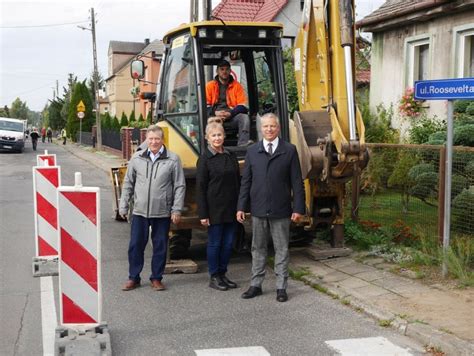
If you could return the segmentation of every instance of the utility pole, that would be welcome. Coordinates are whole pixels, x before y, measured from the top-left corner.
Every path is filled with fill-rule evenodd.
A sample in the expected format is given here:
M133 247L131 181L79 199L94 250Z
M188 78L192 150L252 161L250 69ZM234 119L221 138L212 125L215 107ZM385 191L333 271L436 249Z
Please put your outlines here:
M97 62L96 43L95 18L94 8L91 8L91 27L93 42L93 49L94 71L94 88L96 99L95 101L96 105L96 127L97 139L96 146L98 150L102 150L102 140L101 129L100 110L99 95L98 86L98 77L99 79Z

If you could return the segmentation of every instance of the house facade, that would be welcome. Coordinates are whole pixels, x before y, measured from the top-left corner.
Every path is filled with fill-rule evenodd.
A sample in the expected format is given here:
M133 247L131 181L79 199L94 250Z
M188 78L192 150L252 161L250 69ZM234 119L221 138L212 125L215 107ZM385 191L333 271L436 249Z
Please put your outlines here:
M453 78L474 77L474 0L388 0L378 9L356 23L362 31L372 33L371 75L370 88L370 105L373 110L381 103L387 108L393 104L396 113L398 104L406 88L413 87L415 81ZM424 105L429 116L436 116L440 119L445 119L447 114L447 106L445 101L425 101ZM393 126L397 128L405 128L400 118L396 117Z
M134 82L130 74L130 69L129 65L131 60L147 46L151 43L147 39L143 42L132 42L110 41L108 53L108 76L105 80L109 114L113 117L114 115L120 118L123 111L128 117L134 109L135 101L133 96L130 91L134 86Z
M154 117L154 113L155 109L154 104L154 95L156 92L157 87L156 83L158 78L163 54L164 50L164 46L162 40L155 40L142 50L138 57L140 59L144 62L145 68L145 76L142 81L135 81L135 85L138 85L140 94L135 97L136 116L137 120L141 113L146 120L149 113Z
M222 0L212 12L212 15L225 21L238 21L261 22L281 22L284 26L284 45L291 46L296 35L301 22L304 0Z

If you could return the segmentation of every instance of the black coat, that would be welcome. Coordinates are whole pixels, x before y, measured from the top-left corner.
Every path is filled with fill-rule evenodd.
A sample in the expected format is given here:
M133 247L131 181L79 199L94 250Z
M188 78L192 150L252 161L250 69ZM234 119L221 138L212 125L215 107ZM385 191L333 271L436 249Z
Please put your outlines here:
M234 153L226 151L222 153L213 154L208 148L206 151L198 160L197 165L197 195L198 215L200 219L209 219L211 224L216 224L227 223L236 221L236 211L240 182L240 176L238 160Z
M257 217L282 218L291 217L293 212L301 214L305 214L305 197L304 186L297 152L295 146L280 139L277 148L271 157L265 150L262 141L248 148L245 160L245 164L241 184L238 206L239 211L249 211L249 204L251 215Z

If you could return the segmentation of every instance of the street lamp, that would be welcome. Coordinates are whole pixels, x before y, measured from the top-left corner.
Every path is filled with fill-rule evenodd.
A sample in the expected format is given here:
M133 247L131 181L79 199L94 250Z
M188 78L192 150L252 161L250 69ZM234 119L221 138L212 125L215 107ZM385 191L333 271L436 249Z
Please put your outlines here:
M94 90L96 99L95 104L96 102L96 121L97 133L96 131L97 137L97 149L100 150L102 149L102 143L101 126L99 102L98 81L99 76L98 73L96 46L96 43L95 18L94 9L95 8L91 8L91 28L81 26L77 26L81 29L91 31L92 35L93 47L93 52L94 74L93 73L94 81Z

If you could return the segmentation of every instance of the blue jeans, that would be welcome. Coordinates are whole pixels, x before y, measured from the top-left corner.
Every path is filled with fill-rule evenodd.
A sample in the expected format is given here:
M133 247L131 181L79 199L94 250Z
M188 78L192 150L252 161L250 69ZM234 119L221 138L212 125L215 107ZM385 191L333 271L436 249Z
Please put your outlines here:
M209 273L211 276L221 274L225 274L227 271L227 267L232 251L232 246L236 229L236 221L231 223L215 224L208 226L208 233L207 256Z
M129 279L138 282L140 281L140 274L143 268L144 262L144 253L148 240L151 226L151 237L153 248L153 252L151 264L152 273L149 280L162 280L162 276L165 268L167 251L168 237L170 226L170 218L147 218L133 214L131 225L131 237L128 251L129 267Z

